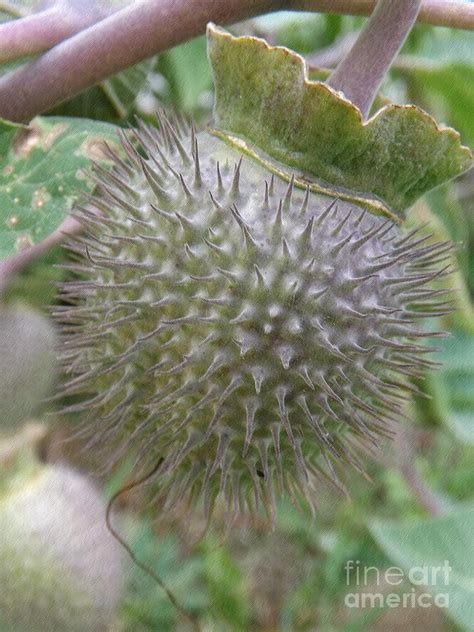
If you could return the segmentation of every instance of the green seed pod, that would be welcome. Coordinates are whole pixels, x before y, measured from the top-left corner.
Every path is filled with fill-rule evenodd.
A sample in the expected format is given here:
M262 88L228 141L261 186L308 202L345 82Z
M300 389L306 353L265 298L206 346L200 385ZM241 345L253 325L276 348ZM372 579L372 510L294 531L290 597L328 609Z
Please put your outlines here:
M208 516L219 492L223 492L230 513L255 510L262 500L272 517L276 494L304 495L311 506L318 478L335 478L332 462L341 460L363 470L356 453L360 446L376 446L387 430L387 422L400 419L403 392L415 389L409 381L431 367L419 319L448 312L443 292L431 284L448 273L449 244L434 244L416 231L407 234L399 228L396 215L374 197L351 194L332 186L332 194L315 180L298 175L297 164L284 167L245 142L219 129L198 133L178 119L173 122L163 114L157 128L140 123L133 146L124 136L125 161L114 155L115 167L110 173L97 168L98 192L80 214L88 233L70 247L78 254L77 278L64 284L64 296L69 304L57 313L65 328L63 361L68 374L62 393L77 396L66 410L89 413L91 433L100 445L117 446L116 458L133 448L140 462L162 461L155 475L167 509L183 498L203 497ZM249 75L245 68L221 81L222 57L216 71L217 98L216 119L222 122L226 86L242 95ZM235 117L237 122L226 119L226 128L258 137L247 117ZM275 109L282 92L279 83L266 97ZM259 44L251 56L281 54ZM431 125L422 120L423 133L434 133ZM229 45L241 49L242 38L232 39ZM211 61L219 43L212 42ZM350 176L361 183L366 174ZM332 96L339 108L342 97ZM278 142L272 150L278 160Z
M32 417L40 408L44 400L49 394L54 382L56 371L56 336L54 328L47 318L38 312L21 305L0 307L0 426L13 425Z
M25 477L18 478L0 498L0 626L2 630L46 632L57 630L64 632L105 631L113 621L114 612L123 592L125 577L123 553L106 528L104 519L105 507L97 491L84 476L63 466L38 466Z

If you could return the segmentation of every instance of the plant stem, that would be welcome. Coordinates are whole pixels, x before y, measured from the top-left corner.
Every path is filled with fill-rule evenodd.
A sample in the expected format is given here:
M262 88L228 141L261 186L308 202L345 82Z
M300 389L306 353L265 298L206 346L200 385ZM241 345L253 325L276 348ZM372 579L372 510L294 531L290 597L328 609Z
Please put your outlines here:
M72 216L68 216L56 230L55 230L42 241L28 248L23 251L0 262L0 300L7 289L12 279L26 266L31 263L50 250L64 241L67 237L80 232L83 228L82 224Z
M29 56L44 52L69 37L102 19L106 15L96 8L96 3L88 1L79 7L71 3L59 4L38 13L32 14L20 19L0 24L0 63L11 61L25 56Z
M381 84L387 72L416 21L423 0L379 0L371 17L364 29L349 52L338 65L327 81L328 85L337 90L343 92L346 97L360 109L363 119L366 119Z
M333 44L318 50L305 58L308 64L321 68L335 68L345 56L354 44L357 38L356 33L351 32L337 38Z
M474 30L474 5L466 2L447 0L424 0L418 19L419 22L437 26L441 26L460 29ZM377 0L295 0L287 3L287 8L302 11L313 11L345 15L369 16L373 11ZM397 4L399 0L393 0L393 4Z
M441 503L433 491L420 476L416 467L414 445L415 443L412 429L410 432L407 428L400 427L395 437L395 446L399 469L405 480L420 504L428 513L434 516L442 515L445 511Z
M280 7L281 2L273 0L228 0L222 3L211 0L159 0L142 0L133 3L62 43L46 53L40 58L0 78L0 116L13 121L26 121L37 114L53 107L83 90L130 66L203 32L210 17L223 24L236 21Z
M52 108L112 75L151 56L203 33L207 22L211 20L223 25L275 10L284 9L324 11L335 13L368 14L374 5L373 0L228 0L221 2L209 0L139 0L59 44L36 60L0 78L0 116L13 121L27 121L38 114ZM426 0L420 15L424 20L446 25L474 29L474 4L454 3L448 0ZM407 0L392 0L393 5L404 4ZM21 28L19 19L16 24Z

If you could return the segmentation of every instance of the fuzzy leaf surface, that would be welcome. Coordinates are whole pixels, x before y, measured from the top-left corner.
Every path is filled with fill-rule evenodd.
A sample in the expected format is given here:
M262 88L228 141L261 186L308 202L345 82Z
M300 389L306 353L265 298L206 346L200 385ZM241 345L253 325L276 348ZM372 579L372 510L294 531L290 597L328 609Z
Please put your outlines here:
M265 41L251 37L235 37L211 25L208 29L209 53L216 89L215 122L218 129L238 135L288 167L338 188L381 199L387 206L400 215L424 193L467 170L472 163L472 155L469 149L461 145L459 134L453 129L439 127L431 116L416 106L387 105L364 123L360 111L340 93L333 90L324 83L309 80L306 66L302 57L283 47L270 47Z

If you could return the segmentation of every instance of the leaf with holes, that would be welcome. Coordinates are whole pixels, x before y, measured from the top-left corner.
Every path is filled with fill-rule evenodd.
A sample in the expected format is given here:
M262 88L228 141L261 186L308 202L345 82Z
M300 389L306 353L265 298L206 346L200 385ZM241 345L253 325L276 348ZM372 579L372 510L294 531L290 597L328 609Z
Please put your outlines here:
M81 119L55 117L41 118L35 119L28 127L12 125L3 121L0 130L0 259L6 258L43 240L59 226L82 191L92 191L94 184L84 171L92 159L100 162L106 160L104 141L112 145L117 145L116 127L110 124Z

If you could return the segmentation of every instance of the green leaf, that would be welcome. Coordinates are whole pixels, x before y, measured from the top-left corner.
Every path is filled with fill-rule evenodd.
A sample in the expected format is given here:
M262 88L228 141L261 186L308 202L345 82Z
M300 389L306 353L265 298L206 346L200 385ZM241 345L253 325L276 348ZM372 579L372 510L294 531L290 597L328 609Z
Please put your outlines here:
M206 39L202 36L167 51L159 57L159 68L169 83L174 106L181 110L191 113L198 109L202 92L212 89L212 77L207 58L206 45Z
M8 257L43 240L59 226L82 191L90 191L95 184L83 172L92 159L104 161L103 140L112 145L117 145L116 126L83 119L52 117L34 119L27 128L16 126L2 122L0 129L0 259Z
M443 382L443 390L447 399L447 410L445 414L445 421L460 441L474 446L474 339L472 335L458 330L453 332L451 336L443 341L439 346L441 350L439 360L443 363L440 372L440 378Z
M448 184L440 187L428 194L427 201L432 212L438 218L447 233L440 238L450 238L456 245L455 255L458 265L467 279L468 269L469 230L462 207L457 197L453 186Z
M457 127L470 145L474 145L474 122L471 114L474 106L474 66L467 63L437 64L417 59L411 61L407 59L404 64L395 70L395 75L402 76L409 81L411 90L421 94L424 99L435 98L449 123Z
M474 631L474 505L458 507L446 516L401 523L376 520L368 526L374 538L390 559L398 565L408 574L411 569L422 567L431 571L435 567L443 567L446 559L451 567L445 584L446 576L444 572L430 573L426 590L433 595L441 593L449 595L449 607L444 612L465 630ZM413 575L418 580L421 576L421 571Z
M19 131L27 129L27 126L22 124L16 123L0 118L0 148L2 151L2 155L4 149L12 136Z
M452 412L448 419L448 422L457 438L463 442L470 445L474 445L474 409L472 408L469 410L459 410Z
M468 148L461 146L459 134L450 128L440 128L428 114L415 106L388 105L382 108L368 122L363 122L360 111L340 93L334 91L323 82L309 81L304 59L286 48L271 47L262 40L250 37L236 38L210 24L208 28L208 46L216 90L215 121L217 129L230 142L234 142L245 151L246 142L254 145L272 158L304 175L311 182L315 179L326 184L335 192L352 192L356 198L377 198L389 207L379 211L390 215L390 208L399 215L419 197L429 190L467 170L472 163L472 155Z
M206 579L212 598L212 607L221 619L227 622L236 630L247 630L249 625L249 614L248 599L243 581L242 574L229 552L218 545L215 541L211 541L208 545L205 558L206 574Z
M253 22L255 32L265 33L266 37L277 45L287 47L303 55L308 55L317 50L328 47L335 43L338 37L348 30L348 21L354 19L339 15L331 14L288 11L280 11L276 13L270 13L256 18Z
M423 226L422 232L432 243L453 241L457 246L451 250L446 264L449 260L453 271L438 286L439 290L443 287L452 291L451 301L454 310L446 320L452 327L474 333L474 309L468 287L462 268L463 258L467 253L460 248L458 241L463 239L467 241L467 237L461 225L462 220L459 216L456 218L458 207L452 197L448 197L439 204L434 202L432 194L425 199L418 201L411 210L407 222L407 229L418 229Z
M474 103L474 66L472 54L474 46L474 33L466 31L456 31L452 29L431 29L424 27L424 35L419 46L411 50L411 54L401 55L396 61L392 70L393 75L398 79L402 78L408 85L410 95L422 103L428 103L440 114L447 123L456 127L471 146L474 144L474 120L471 114Z
M148 520L140 520L130 515L124 530L134 552L139 560L157 573L174 593L179 603L190 613L197 613L206 609L208 602L203 583L204 561L192 552L183 557L179 550L179 541L175 535L157 534ZM172 632L177 629L177 611L161 587L138 567L132 564L130 571L131 580L129 590L123 602L119 629L123 632L153 632L159 630L163 632Z

